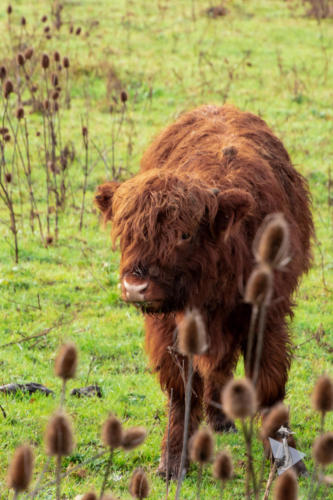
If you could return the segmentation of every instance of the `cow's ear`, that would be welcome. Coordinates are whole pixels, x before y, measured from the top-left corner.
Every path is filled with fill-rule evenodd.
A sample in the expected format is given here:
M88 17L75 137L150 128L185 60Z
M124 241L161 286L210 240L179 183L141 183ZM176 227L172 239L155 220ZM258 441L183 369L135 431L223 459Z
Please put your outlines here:
M120 183L113 181L112 182L108 182L98 186L94 201L97 206L102 213L105 221L106 222L112 219L112 203L114 194L120 185Z
M216 237L222 230L225 234L226 239L229 235L232 227L236 224L251 211L254 205L254 200L251 194L250 194L244 190L237 188L233 188L216 194L217 198L218 207L213 226L215 235Z

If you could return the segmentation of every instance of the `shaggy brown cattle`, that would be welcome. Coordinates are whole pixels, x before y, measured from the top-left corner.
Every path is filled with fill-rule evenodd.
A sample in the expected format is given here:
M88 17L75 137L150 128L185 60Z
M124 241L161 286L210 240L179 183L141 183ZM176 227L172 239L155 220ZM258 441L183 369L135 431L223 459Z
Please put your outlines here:
M195 360L194 387L191 412L190 433L195 431L205 411L207 420L216 432L228 429L232 424L211 402L219 402L221 389L231 377L239 356L246 353L249 324L249 306L242 302L242 288L253 268L252 243L255 233L267 214L281 211L289 223L292 257L286 272L276 272L273 301L268 313L258 384L260 408L268 407L283 399L291 356L286 317L292 313L292 295L303 272L308 271L310 260L310 239L313 229L306 182L293 167L287 152L263 120L253 114L242 112L230 106L204 106L184 114L157 137L142 158L140 173L122 184L111 182L99 186L96 202L103 213L105 221L112 220L112 235L114 240L119 238L122 255L120 270L123 299L140 307L145 315L146 344L153 369L158 372L161 386L169 394L173 388L170 437L170 473L177 476L182 445L184 410L184 386L179 367L183 361L175 347L176 326L187 308L197 308L205 323L209 339L209 350ZM165 438L159 472L165 473Z

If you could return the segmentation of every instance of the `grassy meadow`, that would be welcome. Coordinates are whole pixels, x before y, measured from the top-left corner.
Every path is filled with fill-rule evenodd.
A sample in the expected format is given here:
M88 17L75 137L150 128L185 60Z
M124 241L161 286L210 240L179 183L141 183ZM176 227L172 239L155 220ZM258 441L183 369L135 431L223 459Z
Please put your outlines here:
M12 13L8 17L5 2L0 5L0 66L5 65L16 89L25 77L15 61L17 53L33 46L35 54L24 64L34 69L21 95L29 137L32 184L44 236L42 240L36 219L31 230L29 195L25 175L19 180L14 167L9 187L16 215L19 258L16 264L8 206L0 199L0 384L38 382L59 394L62 382L53 375L54 355L62 341L71 340L77 344L80 356L77 377L69 383L69 389L98 383L104 397L78 398L67 396L66 407L73 421L76 439L75 452L63 461L64 471L81 463L101 450L100 426L111 411L127 426L144 425L149 433L144 444L131 452L116 451L108 485L114 495L129 499L128 482L135 467L142 466L151 479L151 499L163 499L166 485L156 474L165 422L165 400L143 350L143 319L138 311L120 301L118 283L119 252L112 251L108 227L104 231L92 202L96 185L115 175L124 179L137 172L143 151L157 132L183 111L205 103L221 104L227 102L262 116L283 141L298 170L309 180L317 238L313 245L314 261L312 270L303 280L296 298L295 316L291 326L295 346L286 402L291 407L291 422L300 450L306 453L306 465L312 471L311 446L320 426L320 418L311 408L310 395L316 379L324 372L332 373L333 333L332 291L333 136L333 19L318 21L304 16L305 8L296 2L274 0L227 1L227 15L215 18L204 11L215 4L208 0L116 0L64 0L60 14L56 2L14 0ZM35 479L46 461L42 436L50 414L57 408L58 399L37 393L30 396L19 392L10 396L0 395L0 403L5 415L0 412L0 499L13 498L6 485L6 468L16 446L29 441L35 448ZM55 234L54 193L50 187L48 206L45 188L45 121L37 103L46 84L40 61L42 52L69 57L68 79L63 68L59 72L61 90L55 123L62 142L73 152L64 179L66 190L58 215L58 239ZM229 448L234 460L235 476L226 486L224 499L244 499L245 451L242 434L216 435L216 449ZM70 498L101 486L106 457L102 457L68 476L62 484L63 498ZM19 162L19 151L24 151L25 131L22 120L16 138L22 149L14 148L13 134L4 151L9 165ZM18 94L12 94L8 100L0 98L0 120L7 113L15 131ZM197 466L192 466L182 489L182 498L196 499ZM219 498L219 488L208 469L204 474L202 498ZM47 486L36 498L55 499L55 486ZM310 478L300 478L300 498L306 498ZM332 490L321 488L318 498L333 498ZM54 480L54 467L52 463L43 483ZM261 443L254 443L258 467L261 459ZM39 86L32 101L28 88L32 82ZM88 128L88 148L82 133L82 125ZM80 211L85 181L86 189L84 212ZM333 419L328 415L325 429L332 429ZM129 99L123 104L119 99L123 90ZM50 183L63 175L52 171ZM240 376L244 370L241 362L236 370ZM172 483L170 498L174 497L175 487ZM47 211L51 214L47 228Z

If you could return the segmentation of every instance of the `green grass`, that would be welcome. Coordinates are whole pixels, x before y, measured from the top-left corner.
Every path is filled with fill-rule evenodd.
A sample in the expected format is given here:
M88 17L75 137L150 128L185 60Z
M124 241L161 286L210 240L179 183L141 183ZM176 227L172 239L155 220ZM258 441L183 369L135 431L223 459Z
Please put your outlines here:
M222 103L225 99L241 108L260 114L284 142L296 166L308 179L312 193L317 242L314 246L314 266L303 281L296 299L295 317L291 325L296 348L288 385L287 403L291 408L291 421L300 450L307 454L306 463L312 470L311 446L319 427L319 417L311 408L309 397L317 377L325 371L332 373L333 316L332 311L332 208L328 202L328 173L332 158L333 111L329 104L332 100L332 21L316 22L288 9L287 2L262 0L232 1L226 18L210 19L201 13L211 2L196 0L196 22L191 17L191 2L162 0L153 2L120 0L116 2L64 1L63 18L86 31L91 20L98 20L89 37L69 36L67 23L57 36L46 42L46 51L57 49L71 58L72 108L62 111L63 135L73 141L77 156L72 169L75 203L80 206L82 185L81 167L83 156L80 118L88 116L89 135L101 148L109 143L113 116L108 113L107 76L112 66L129 94L128 111L129 120L116 146L117 164L125 165L128 132L132 129L133 153L130 159L130 172L137 172L142 152L156 133L182 111L204 103ZM100 449L100 426L111 410L128 426L144 425L149 432L145 444L131 453L116 452L109 485L114 494L129 499L128 482L134 467L143 466L150 476L152 484L151 499L162 499L166 486L155 474L159 458L160 443L165 424L164 399L154 375L150 373L143 347L143 322L139 312L121 303L117 286L119 254L111 251L108 231L102 231L92 200L95 188L105 177L105 169L96 152L92 150L91 161L96 163L89 178L87 206L82 234L78 231L79 213L69 206L61 216L59 244L43 248L37 238L30 235L27 219L19 236L20 262L14 265L9 228L3 222L9 217L0 203L0 281L1 347L0 359L0 384L39 382L59 393L61 383L53 375L53 362L57 348L66 339L74 340L80 350L80 360L77 378L69 384L69 389L86 385L89 370L89 382L102 386L103 398L79 399L67 397L67 409L74 422L77 444L73 455L64 461L64 467L82 462ZM8 416L0 420L0 480L1 498L10 498L5 481L8 460L16 446L28 440L35 446L36 470L41 470L45 461L43 434L49 416L58 403L53 397L17 395L13 397L1 397L0 403ZM241 433L217 436L217 448L229 448L235 461L235 478L226 486L225 499L244 499L245 454ZM63 491L67 499L100 485L106 460L102 458L63 481ZM29 6L23 1L16 0L13 6L16 21L26 14L29 30L34 22L38 27L36 41L41 36L42 28L38 20L49 8L40 0ZM6 13L3 5L0 14L1 56L7 65L10 56ZM197 473L194 465L184 483L182 498L194 499ZM219 492L210 472L204 473L203 498L218 498ZM27 116L31 130L41 129L41 115ZM40 333L49 328L49 332L38 339L20 342L24 337ZM54 487L41 492L39 498L54 499ZM305 497L310 479L300 479L301 496ZM35 183L39 182L38 155L34 159ZM261 446L256 443L255 455L260 460ZM318 330L323 333L320 342L313 336ZM329 415L326 428L332 428L333 419ZM321 498L329 499L329 492L321 491ZM53 478L52 470L46 475L47 481ZM39 143L32 133L32 142Z

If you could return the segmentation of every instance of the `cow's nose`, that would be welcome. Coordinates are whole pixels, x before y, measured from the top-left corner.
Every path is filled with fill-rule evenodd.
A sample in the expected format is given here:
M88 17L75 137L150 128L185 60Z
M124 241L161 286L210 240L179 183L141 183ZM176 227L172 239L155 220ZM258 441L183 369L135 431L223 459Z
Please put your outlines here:
M139 302L144 301L144 296L143 292L147 289L148 285L148 283L146 282L138 284L130 283L124 277L123 283L125 291L126 299L127 300L131 302Z

